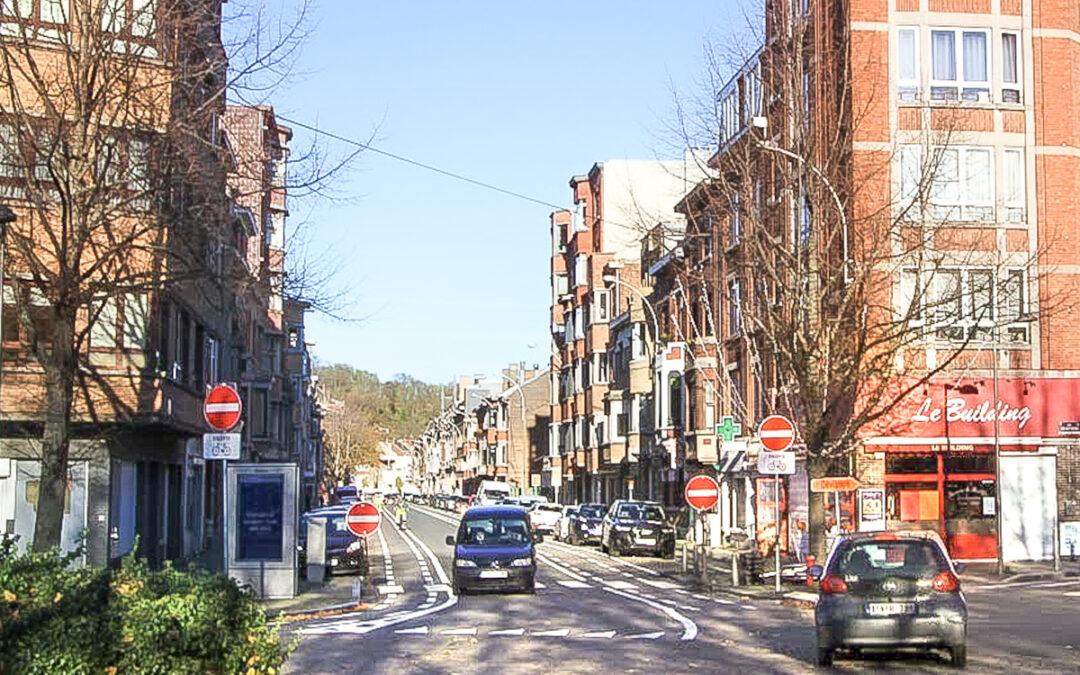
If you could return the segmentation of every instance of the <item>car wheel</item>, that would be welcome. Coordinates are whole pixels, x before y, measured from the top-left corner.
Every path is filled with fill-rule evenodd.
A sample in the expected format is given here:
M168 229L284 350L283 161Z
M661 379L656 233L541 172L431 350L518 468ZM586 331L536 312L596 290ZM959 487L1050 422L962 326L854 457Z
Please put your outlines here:
M950 648L950 665L954 668L961 669L966 668L967 656L966 644Z
M833 665L833 650L831 649L818 646L816 653L816 664L820 666L827 667Z
M609 548L611 557L618 557L622 555L622 551L618 546L613 543Z
M604 544L602 538L599 545L599 546L602 553L608 554L608 547Z
M523 592L527 594L534 595L536 594L535 578L530 578L528 582L523 586Z

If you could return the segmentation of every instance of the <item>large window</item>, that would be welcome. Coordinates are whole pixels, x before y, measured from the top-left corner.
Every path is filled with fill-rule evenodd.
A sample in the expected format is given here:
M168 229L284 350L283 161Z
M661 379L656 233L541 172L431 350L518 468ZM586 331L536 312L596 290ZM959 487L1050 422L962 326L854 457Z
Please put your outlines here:
M1019 40L1019 34L1012 32L1002 32L1001 39L1002 73L1001 78L1002 85L1001 92L1001 101L1009 103L1021 103Z
M920 99L918 45L918 31L913 28L901 28L898 32L898 75L899 96L901 101L916 101Z
M993 268L981 267L940 268L923 274L913 268L904 270L901 275L897 308L899 320L907 320L911 326L929 325L937 339L951 341L995 341L1026 342L1028 338L1025 274L1023 269L1007 269L995 276ZM999 327L995 337L995 326Z
M900 148L898 169L901 206L907 219L920 219L922 212L921 203L924 199L929 205L929 214L935 221L993 221L995 217L994 149L987 147L960 147L934 148L924 163L923 147L915 145L907 145ZM1021 209L1023 204L1023 159L1021 150L1009 150L1018 155L1005 157L1005 200Z
M932 59L931 96L932 100L947 100L990 101L990 83L989 30L932 29L931 34L931 55Z

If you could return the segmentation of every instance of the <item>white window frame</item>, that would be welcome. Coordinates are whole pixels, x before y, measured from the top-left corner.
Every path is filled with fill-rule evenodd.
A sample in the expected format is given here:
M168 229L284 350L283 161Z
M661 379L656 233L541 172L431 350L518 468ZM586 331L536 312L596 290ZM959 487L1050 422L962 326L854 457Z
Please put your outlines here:
M1021 147L1007 147L1002 150L1002 157L1001 170L1002 176L1001 197L1005 210L1005 220L1009 222L1024 222L1026 207L1026 156L1025 149ZM1015 187L1015 194L1009 194L1014 191Z
M573 286L577 287L586 285L588 282L588 277L587 254L580 253L575 256L574 265Z
M728 317L728 333L729 337L737 336L742 334L742 304L741 281L737 275L729 275L727 282L728 302L729 306Z
M935 221L963 221L986 222L995 220L998 183L995 175L998 158L994 148L989 146L932 147L931 152L956 153L956 178L947 182L956 183L955 198L938 195L942 182L937 175L945 165L945 159L935 158L935 176L931 177L931 184L926 200ZM989 157L990 163L987 179L989 183L987 198L972 198L968 193L969 180L968 171L969 157L977 154L984 154ZM901 146L898 165L900 202L903 209L903 200L917 197L917 194L908 194L910 187L917 189L918 185L906 186L903 166L904 156L919 158L918 179L923 179L922 145ZM917 203L908 212L909 217L915 219L919 218L919 209Z
M594 290L591 306L591 323L606 323L610 321L611 315L610 294L607 289Z
M915 102L921 100L921 83L920 32L918 27L908 26L903 26L896 29L896 61L897 95L899 100L905 102ZM902 74L901 49L902 34L913 33L914 79L904 78Z
M1015 104L1022 104L1024 100L1024 88L1023 53L1023 46L1022 35L1019 31L1009 30L999 32L997 43L1001 63L1000 68L1001 75L999 100L1004 103ZM1015 65L1016 81L1011 83L1004 80L1005 72L1005 54L1004 43L1006 35L1014 37L1016 44L1016 61ZM1006 101L1006 91L1015 96L1016 101Z
M995 47L993 39L993 32L988 28L931 26L929 30L929 39L928 53L930 60L930 98L934 101L962 101L988 103L993 101L994 82L995 72L993 67ZM964 65L964 49L963 45L965 33L982 33L986 40L986 67L987 77L985 81L967 80ZM952 32L954 39L953 48L954 52L955 80L935 79L933 53L934 33ZM965 90L985 90L986 95L985 100L978 98L968 98L965 94ZM956 89L955 97L935 96L934 89Z

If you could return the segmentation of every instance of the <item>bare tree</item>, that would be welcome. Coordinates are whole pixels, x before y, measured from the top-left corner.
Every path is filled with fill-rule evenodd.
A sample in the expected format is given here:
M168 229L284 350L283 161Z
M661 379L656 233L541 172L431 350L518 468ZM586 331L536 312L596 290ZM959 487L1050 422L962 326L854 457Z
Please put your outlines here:
M158 300L172 289L186 289L220 310L253 279L249 272L214 255L229 241L234 216L224 180L232 158L218 124L228 91L268 91L286 72L305 32L278 22L268 38L264 30L270 22L258 21L245 30L233 23L233 53L221 41L220 0L46 0L39 2L3 2L6 19L0 37L0 185L20 218L7 229L7 270L13 289L11 297L31 362L41 374L41 478L33 547L41 551L59 545L73 419L122 421L146 406L145 380L154 378L149 319ZM140 338L149 364L128 363L123 378L103 374L87 354L92 334L110 333L121 322ZM298 185L316 186L332 174L322 164L315 172L293 171Z
M1053 244L1042 240L1036 249L1011 250L997 234L1016 207L989 193L981 206L962 203L950 194L962 180L957 163L957 146L967 142L969 120L959 96L953 104L907 108L902 130L889 134L889 81L885 54L853 39L842 3L821 3L830 10L801 15L795 3L767 3L765 47L737 64L710 58L710 66L722 65L728 77L710 75L705 81L732 83L697 99L714 105L680 106L676 127L690 147L701 146L706 131L717 151L708 162L715 178L704 181L688 202L688 254L680 272L687 288L703 289L695 296L709 308L702 330L720 337L717 396L748 421L754 413L723 363L732 353L742 354L752 373L753 386L769 410L789 415L796 422L811 478L850 474L863 437L880 433L890 414L933 376L967 367L988 367L1005 335L1022 348L1031 337L1030 316L1059 310L1065 299L1037 302L1040 277L1048 272L1039 255ZM825 510L821 495L810 495L811 550L822 553ZM972 170L993 172L993 154L989 149Z
M326 403L324 422L325 429L322 486L325 493L332 494L334 488L340 485L347 484L358 467L378 465L379 459L378 445L384 435L378 428L344 400L331 400Z

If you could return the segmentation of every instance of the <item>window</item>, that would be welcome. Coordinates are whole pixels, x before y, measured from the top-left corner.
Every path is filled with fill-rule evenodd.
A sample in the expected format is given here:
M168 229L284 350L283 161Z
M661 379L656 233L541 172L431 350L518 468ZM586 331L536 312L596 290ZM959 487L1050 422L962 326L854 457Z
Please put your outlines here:
M1026 299L1027 295L1026 290L1025 275L1023 270L1014 269L1006 271L1006 277L1002 289L1002 297L999 303L1002 319L1010 324L1007 327L1006 338L1011 342L1028 342L1028 326L1026 322L1027 312Z
M932 70L931 99L950 101L960 100L990 102L989 30L977 30L933 29L931 33Z
M801 188L802 195L801 202L798 242L803 246L808 246L812 232L812 208L809 195L805 192L805 186Z
M1019 37L1017 33L1005 32L1001 34L1002 64L1002 80L1001 101L1008 103L1020 103L1021 99L1019 50Z
M582 286L588 284L587 255L585 254L579 254L575 257L573 275L573 286Z
M556 296L561 296L567 294L569 290L568 276L564 274L557 274L555 277L555 292Z
M123 302L123 339L125 349L134 350L144 350L149 346L148 335L149 305L147 294L137 293L127 293L122 296Z
M591 304L591 321L595 323L605 323L609 321L610 317L610 311L609 302L610 296L608 290L596 290L593 295L593 301Z
M732 195L731 202L731 211L729 219L730 232L729 233L730 238L729 245L734 245L739 242L741 234L741 224L742 211L741 198L740 193L736 192Z
M22 183L24 164L19 145L17 133L15 127L9 124L0 124L0 198L22 198L26 195Z
M267 433L268 403L267 390L263 389L251 389L252 396L250 417L252 429L251 433L253 437L266 437Z
M2 331L3 329L2 339L4 343L18 343L21 338L21 326L16 304L16 295L15 290L12 286L5 285L3 288Z
M290 326L288 330L288 347L291 349L299 349L300 345L300 329L296 326Z
M1003 169L1004 179L1003 193L1002 197L1006 212L1005 220L1009 222L1022 222L1025 217L1025 165L1023 149L1010 148L1003 151L1004 165Z
M574 339L584 339L584 313L582 307L576 307L574 310Z
M898 32L898 55L897 59L898 67L897 77L899 100L904 101L917 101L920 97L918 57L918 31L913 28L901 28Z
M991 268L966 267L962 268L946 268L921 274L914 269L904 269L900 275L897 311L902 313L900 319L908 318L910 325L919 325L927 315L931 318L936 337L941 340L960 341L989 341L995 339L994 329L997 322L1005 322L1008 331L1007 336L1010 341L1023 342L1028 339L1025 299L1025 276L1023 270L1008 270L999 278Z
M930 198L934 218L940 220L994 220L992 153L991 148L948 148L935 150L935 158L931 183Z
M118 339L117 326L118 314L116 298L106 297L95 302L91 310L93 321L91 328L90 341L91 347L98 349L107 349L112 350L118 348Z
M728 279L729 311L729 336L734 336L740 334L741 330L741 293L740 282L738 278L734 276Z

